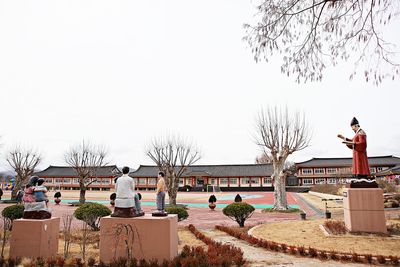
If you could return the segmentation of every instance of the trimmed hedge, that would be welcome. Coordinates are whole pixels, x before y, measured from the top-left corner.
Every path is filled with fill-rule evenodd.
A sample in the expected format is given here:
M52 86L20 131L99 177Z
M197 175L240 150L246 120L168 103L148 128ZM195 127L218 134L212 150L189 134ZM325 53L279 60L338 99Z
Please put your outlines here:
M178 221L181 221L186 219L190 216L189 215L185 208L178 206L169 206L165 209L167 213L172 214L177 214L178 216Z
M244 224L247 219L251 217L255 209L253 206L245 202L235 202L230 204L223 209L223 214L227 216L238 223L240 227L244 227Z
M10 219L12 221L16 219L19 219L23 217L24 209L24 205L11 205L13 206L9 206L3 209L2 213L1 213L3 217Z
M99 225L100 219L111 214L111 210L107 207L101 204L95 203L88 203L80 206L75 210L74 215L78 220L81 220L87 223L92 229L96 231L100 230Z

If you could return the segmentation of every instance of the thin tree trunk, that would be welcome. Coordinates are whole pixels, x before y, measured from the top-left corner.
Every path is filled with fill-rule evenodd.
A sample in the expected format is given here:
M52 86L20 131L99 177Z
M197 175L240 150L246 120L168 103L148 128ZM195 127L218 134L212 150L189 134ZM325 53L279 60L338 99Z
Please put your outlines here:
M85 203L85 199L86 187L83 183L80 183L80 198L79 200L80 204L84 204Z
M17 192L21 189L22 185L26 182L23 179L23 178L17 176L15 179L15 185L13 189L12 188L11 197L12 200L16 200Z

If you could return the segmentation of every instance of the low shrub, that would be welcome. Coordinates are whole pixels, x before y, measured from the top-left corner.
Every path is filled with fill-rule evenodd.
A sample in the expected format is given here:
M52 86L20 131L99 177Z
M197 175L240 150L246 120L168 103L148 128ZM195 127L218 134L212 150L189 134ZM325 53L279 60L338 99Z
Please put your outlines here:
M324 222L324 227L333 234L335 235L346 234L347 232L347 230L344 222L342 221L332 220L328 220Z
M181 221L186 219L190 216L189 215L186 209L182 207L178 206L169 206L165 209L167 213L172 214L177 214L178 216L178 221Z
M230 204L223 209L223 214L227 216L238 223L240 227L244 227L244 224L247 219L251 217L255 209L253 206L247 203L243 202L235 202Z
M12 205L5 208L3 210L1 214L2 214L2 216L12 221L16 219L19 219L23 217L24 209L24 205L20 205L16 204L18 205Z
M289 208L286 210L276 210L273 208L266 208L261 210L263 211L261 212L266 213L271 213L275 212L280 213L289 213L300 212L300 209L296 208Z
M87 204L84 204L80 206L75 210L74 215L78 220L81 220L85 222L90 226L92 230L97 231L101 230L100 229L99 227L100 219L111 214L111 210L107 207L101 204L95 203L91 203Z
M383 189L384 193L392 193L396 192L396 188L395 184L391 183L384 179L376 179L377 185L378 183L379 188Z
M238 194L237 194L234 199L234 202L242 202L242 199L240 195Z
M215 196L216 195L211 195L208 200L209 203L213 203L217 202L217 200Z
M59 192L57 192L54 194L54 198L60 198L61 196L61 192L57 191Z
M343 187L340 185L322 184L318 185L316 185L311 188L310 191L318 192L320 193L336 195L340 195L340 189Z

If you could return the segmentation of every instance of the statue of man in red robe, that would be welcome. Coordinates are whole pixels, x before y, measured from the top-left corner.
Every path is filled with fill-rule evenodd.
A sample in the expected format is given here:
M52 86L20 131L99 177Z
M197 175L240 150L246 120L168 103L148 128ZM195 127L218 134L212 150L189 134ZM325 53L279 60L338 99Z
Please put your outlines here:
M339 138L344 140L343 143L349 148L353 150L353 158L352 171L355 178L360 179L365 179L370 176L370 170L368 162L367 151L366 152L367 144L367 138L366 134L360 127L358 120L354 117L351 122L351 129L355 132L355 136L352 139L346 138L343 135L339 134L338 135Z

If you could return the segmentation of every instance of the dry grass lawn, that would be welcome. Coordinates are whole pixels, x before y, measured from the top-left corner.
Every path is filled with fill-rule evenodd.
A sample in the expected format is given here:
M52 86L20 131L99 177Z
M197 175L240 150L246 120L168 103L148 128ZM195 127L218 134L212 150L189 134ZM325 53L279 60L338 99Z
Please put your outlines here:
M324 221L322 218L317 220L299 221L288 221L264 224L253 228L251 234L259 238L260 238L290 245L310 247L329 251L333 250L339 252L350 253L354 252L361 254L386 255L384 256L400 256L400 238L388 237L373 235L352 235L348 234L340 236L325 236L321 229L319 227Z
M299 193L303 198L315 207L324 212L325 212L325 201L322 201L320 197L314 196L307 193ZM338 203L337 203L334 201L327 201L328 209L330 211L334 214L339 214L343 213L343 208L342 204ZM328 208L330 207L337 207L335 208Z

